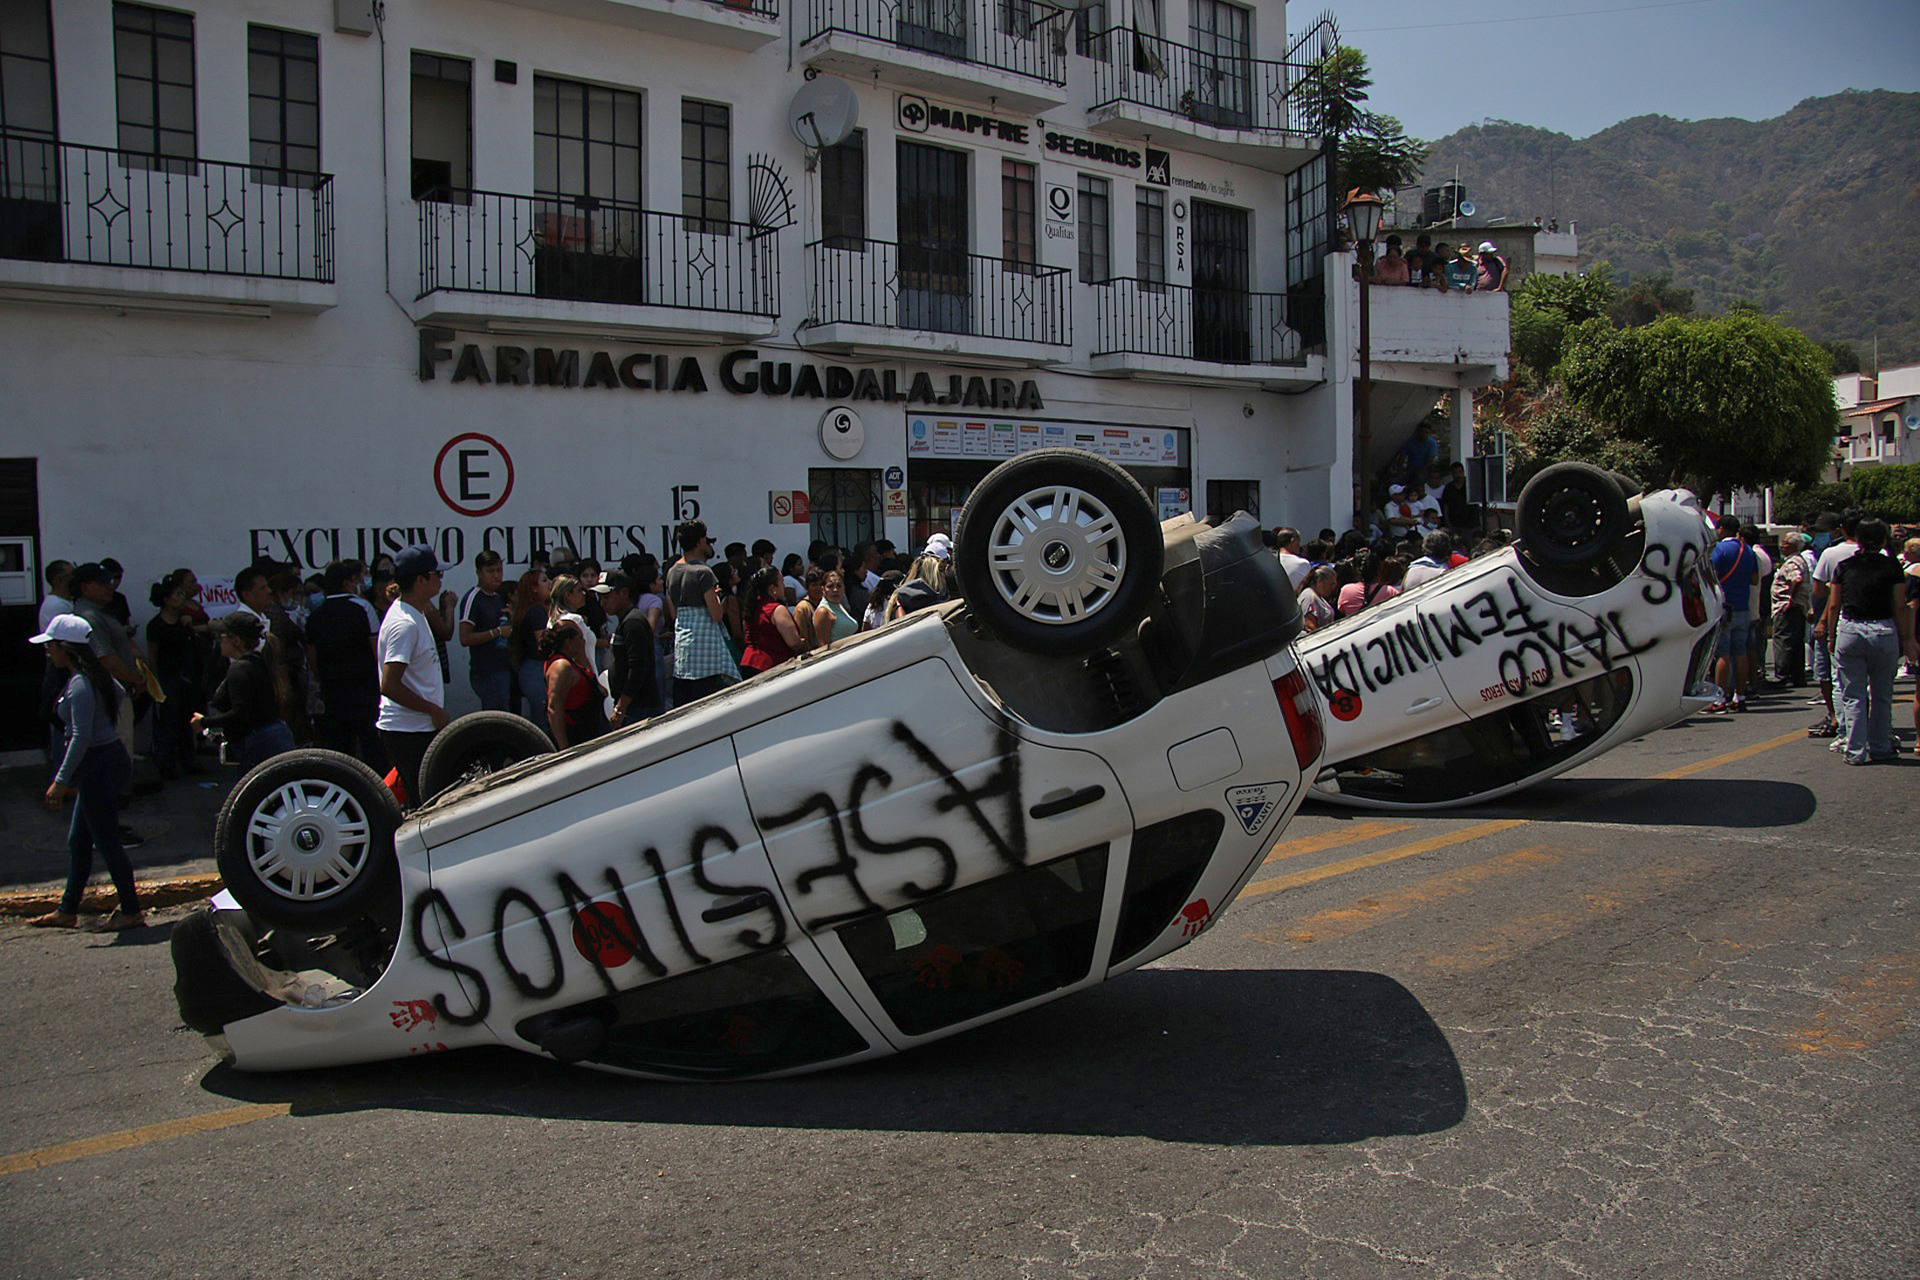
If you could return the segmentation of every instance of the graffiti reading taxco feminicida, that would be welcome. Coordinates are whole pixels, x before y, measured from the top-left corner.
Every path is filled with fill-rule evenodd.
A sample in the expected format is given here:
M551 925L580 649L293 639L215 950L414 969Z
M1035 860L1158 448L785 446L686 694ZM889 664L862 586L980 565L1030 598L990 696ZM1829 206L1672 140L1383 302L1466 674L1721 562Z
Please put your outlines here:
M1523 592L1519 574L1513 574L1462 602L1443 608L1413 607L1394 623L1392 630L1357 639L1309 663L1309 673L1328 699L1385 688L1398 679L1483 646L1495 647L1499 687L1518 697L1531 685L1544 686L1558 677L1571 678L1595 665L1609 671L1620 660L1655 648L1657 640L1634 641L1618 609L1609 611L1586 626L1564 614L1550 621L1535 617L1536 602Z
M816 788L752 815L752 831L706 822L683 830L637 832L626 850L581 848L558 857L547 876L461 898L436 886L414 895L406 914L417 955L454 979L447 989L397 1004L391 1020L403 1031L440 1021L461 1028L483 1022L501 1001L551 999L571 980L583 980L582 999L608 996L644 982L781 946L798 929L815 930L897 908L956 887L965 851L987 848L993 859L974 861L972 879L1029 863L1019 741L1002 726L986 726L965 777L902 720L872 722L870 757L816 773ZM779 842L778 887L804 919L790 919L775 886L728 871L744 846L760 841ZM875 830L876 806L885 802L885 830ZM469 936L483 934L489 944L460 946Z

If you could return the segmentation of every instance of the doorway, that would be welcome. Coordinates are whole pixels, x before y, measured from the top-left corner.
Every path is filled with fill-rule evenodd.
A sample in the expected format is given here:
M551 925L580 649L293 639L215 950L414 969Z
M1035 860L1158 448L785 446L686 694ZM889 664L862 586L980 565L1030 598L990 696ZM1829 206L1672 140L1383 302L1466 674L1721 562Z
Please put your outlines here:
M899 324L905 328L958 333L971 333L971 302L968 281L969 242L967 153L904 141L897 143L897 199L900 296Z
M1194 358L1241 365L1247 362L1250 348L1249 295L1249 219L1247 210L1193 200Z

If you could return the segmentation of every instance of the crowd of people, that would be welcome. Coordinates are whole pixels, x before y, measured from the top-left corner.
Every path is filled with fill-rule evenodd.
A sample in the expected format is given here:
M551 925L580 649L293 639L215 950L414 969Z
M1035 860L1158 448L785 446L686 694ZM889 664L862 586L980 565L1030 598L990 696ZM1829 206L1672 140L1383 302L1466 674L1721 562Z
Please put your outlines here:
M485 550L473 559L474 585L456 597L433 550L417 545L372 563L341 559L303 580L292 565L258 559L233 577L234 609L211 619L194 572L178 568L150 586L151 619L136 628L116 561L48 563L37 637L48 656L42 706L49 733L49 808L74 800L69 826L70 882L59 908L33 923L72 928L96 852L107 865L120 901L103 928L128 929L144 922L125 850L141 841L118 817L129 795L207 770L200 757L209 734L221 740L222 759L245 769L302 744L343 751L388 777L404 801L419 798L419 763L445 724L450 645L467 650L469 684L482 709L524 715L562 749L766 673L799 654L831 650L857 635L958 595L949 536L937 532L911 557L880 539L844 551L820 541L782 558L769 540L716 548L699 520L677 526L678 557L664 567L652 554L627 555L614 570L561 549L539 554L510 585L500 555ZM1717 715L1742 711L1757 688L1817 685L1822 719L1808 730L1858 765L1893 758L1892 683L1900 660L1919 664L1920 538L1861 512L1827 513L1771 543L1756 526L1725 517L1710 561L1729 609L1716 656ZM1288 573L1309 631L1358 614L1511 543L1507 532L1481 533L1466 503L1460 466L1430 486L1438 445L1424 423L1395 457L1402 479L1370 524L1308 540L1284 526L1266 536ZM145 720L154 777L135 782L135 724Z
M419 765L433 736L445 726L450 645L468 654L468 681L482 709L524 715L562 749L769 671L795 655L832 649L862 632L957 595L949 535L936 532L917 555L902 557L889 540L864 541L848 552L821 541L782 559L771 541L730 545L718 556L702 522L689 520L675 530L679 555L664 567L652 554L629 555L612 570L563 548L541 553L509 584L500 555L484 550L473 559L474 584L459 596L444 587L445 567L430 548L416 545L372 562L342 559L303 579L292 564L260 558L233 576L234 610L211 618L195 572L178 568L151 585L152 618L136 627L117 561L48 563L36 639L48 655L41 700L54 776L44 798L56 810L71 798L69 886L59 907L33 923L71 928L97 851L119 893L119 909L101 926L117 930L145 923L125 851L142 841L118 816L131 796L207 770L201 755L210 742L243 770L299 745L351 754L391 780L401 797L419 797ZM136 725L148 743L153 776L135 781Z
M1433 246L1431 234L1417 234L1413 249L1403 251L1403 238L1395 233L1385 237L1384 250L1374 257L1368 282L1378 286L1404 286L1462 292L1507 290L1511 268L1495 244L1487 240L1476 247L1470 244Z

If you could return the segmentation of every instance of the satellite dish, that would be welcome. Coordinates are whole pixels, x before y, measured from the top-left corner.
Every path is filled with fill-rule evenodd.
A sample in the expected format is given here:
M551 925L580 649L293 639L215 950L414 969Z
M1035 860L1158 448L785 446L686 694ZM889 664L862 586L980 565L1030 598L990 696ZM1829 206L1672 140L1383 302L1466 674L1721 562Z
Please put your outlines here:
M846 81L827 76L822 76L804 84L796 93L789 107L790 127L803 145L811 149L821 149L837 145L852 135L858 120L858 102L852 86Z
M1462 201L1457 208L1457 215L1463 217L1472 217L1476 212L1476 207L1472 202Z

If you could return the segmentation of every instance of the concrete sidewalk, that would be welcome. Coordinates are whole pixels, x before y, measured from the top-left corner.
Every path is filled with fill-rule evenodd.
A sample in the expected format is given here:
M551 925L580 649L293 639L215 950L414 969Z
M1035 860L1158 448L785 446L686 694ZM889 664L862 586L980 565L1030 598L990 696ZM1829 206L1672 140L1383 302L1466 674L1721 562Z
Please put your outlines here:
M145 905L159 907L209 896L220 887L211 844L216 816L230 787L241 777L238 767L216 765L209 754L201 759L207 773L166 784L154 794L136 797L122 812L121 821L145 838L142 847L128 850ZM38 766L0 770L0 915L34 915L56 908L69 869L66 842L71 800L56 814L44 805L47 774ZM111 910L115 899L105 867L97 856L84 910ZM136 771L137 778L150 778L153 772L143 764Z

